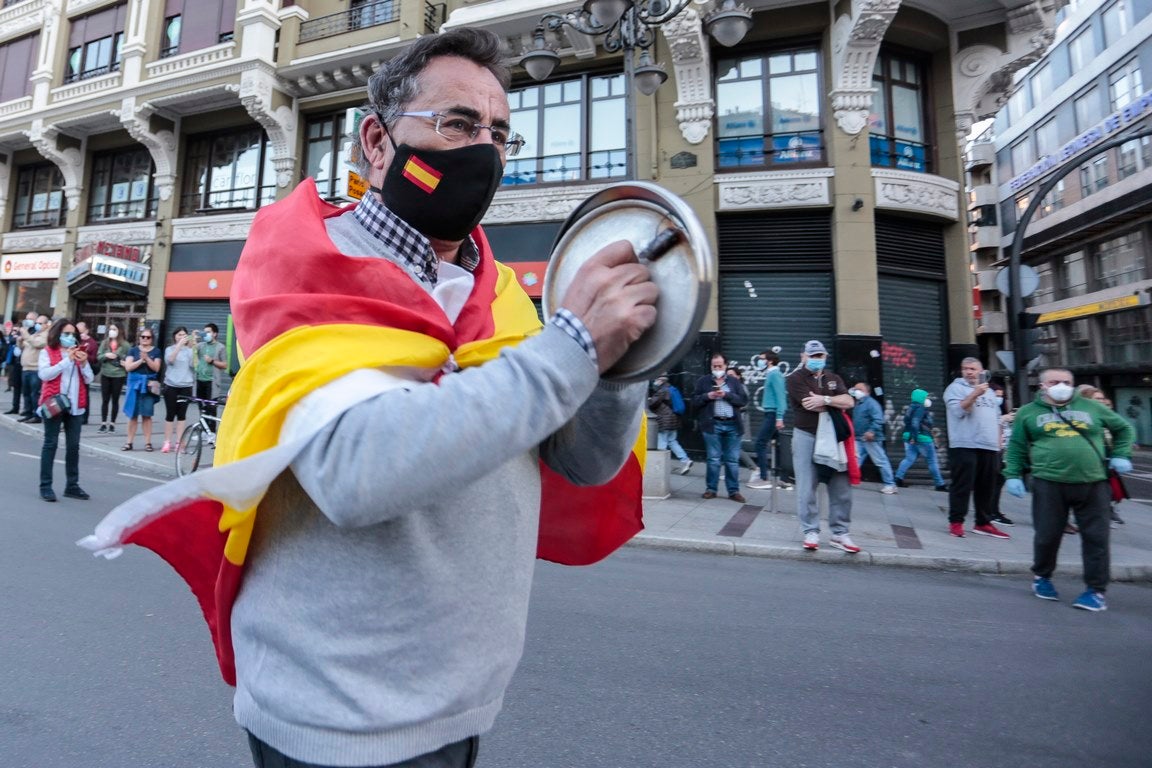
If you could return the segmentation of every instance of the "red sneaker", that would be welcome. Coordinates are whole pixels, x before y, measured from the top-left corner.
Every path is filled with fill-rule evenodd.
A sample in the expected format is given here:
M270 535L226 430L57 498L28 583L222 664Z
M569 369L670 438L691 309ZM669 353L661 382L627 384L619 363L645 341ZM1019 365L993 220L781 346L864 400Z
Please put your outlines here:
M952 523L949 526L951 536L962 538L965 536L962 523Z
M992 523L984 525L978 525L973 527L972 531L977 534L984 535L1000 539L1011 539L1010 535L995 527Z

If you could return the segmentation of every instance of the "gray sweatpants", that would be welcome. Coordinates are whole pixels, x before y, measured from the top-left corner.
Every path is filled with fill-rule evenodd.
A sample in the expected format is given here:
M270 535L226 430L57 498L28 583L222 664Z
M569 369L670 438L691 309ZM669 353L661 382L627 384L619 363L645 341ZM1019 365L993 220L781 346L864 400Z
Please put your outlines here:
M796 428L793 435L792 448L795 476L795 487L798 519L803 533L820 531L816 491L818 483L816 467L812 460L815 444L815 435ZM834 474L827 486L829 499L828 525L833 535L848 534L851 520L851 491L847 471Z

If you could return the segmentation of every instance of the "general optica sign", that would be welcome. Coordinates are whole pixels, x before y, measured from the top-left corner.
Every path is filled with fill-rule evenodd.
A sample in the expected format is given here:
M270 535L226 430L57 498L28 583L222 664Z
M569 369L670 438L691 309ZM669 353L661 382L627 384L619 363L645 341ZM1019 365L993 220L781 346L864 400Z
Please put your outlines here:
M1024 172L1009 182L1010 189L1014 192L1038 180L1050 171L1066 162L1086 149L1144 117L1145 113L1152 109L1152 90L1130 102L1126 107L1109 116L1098 125L1084 132L1065 145L1059 153L1045 156Z
M36 252L4 254L0 259L0 279L9 280L41 280L45 279L56 280L60 275L62 256L61 252Z

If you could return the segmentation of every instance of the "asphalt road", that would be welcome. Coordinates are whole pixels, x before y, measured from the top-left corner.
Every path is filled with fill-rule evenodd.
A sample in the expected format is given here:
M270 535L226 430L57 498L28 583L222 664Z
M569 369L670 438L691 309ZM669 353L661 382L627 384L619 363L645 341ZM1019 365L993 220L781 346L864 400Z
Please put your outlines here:
M539 565L525 656L494 731L483 738L478 768L644 768L1018 766L1046 768L1147 766L1152 740L1146 717L1152 703L1152 670L1145 660L1152 631L1152 587L1114 584L1108 613L1091 614L1031 597L1023 578L850 567L626 549L598 566L576 569ZM112 563L95 559L73 546L112 504L153 483L145 476L95 459L82 459L82 483L94 500L43 504L36 494L37 446L0 429L0 561L4 576L0 599L0 768L241 768L250 764L242 736L230 716L230 689L220 682L204 625L190 594L162 562L146 551L131 551ZM1080 585L1058 577L1057 585L1070 598Z

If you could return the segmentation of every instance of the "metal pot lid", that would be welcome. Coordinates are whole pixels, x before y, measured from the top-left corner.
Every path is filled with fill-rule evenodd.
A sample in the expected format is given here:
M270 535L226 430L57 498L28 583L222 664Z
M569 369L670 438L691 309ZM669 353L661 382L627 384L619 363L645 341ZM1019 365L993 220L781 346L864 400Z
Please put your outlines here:
M544 313L548 318L554 314L580 267L602 248L618 240L628 240L639 255L660 233L677 229L681 235L664 254L647 263L659 291L656 322L603 377L624 382L647 380L666 371L669 365L681 359L693 344L704 319L716 270L716 263L704 230L694 211L679 197L651 183L633 181L614 184L591 195L573 211L561 228L546 271L542 295Z

